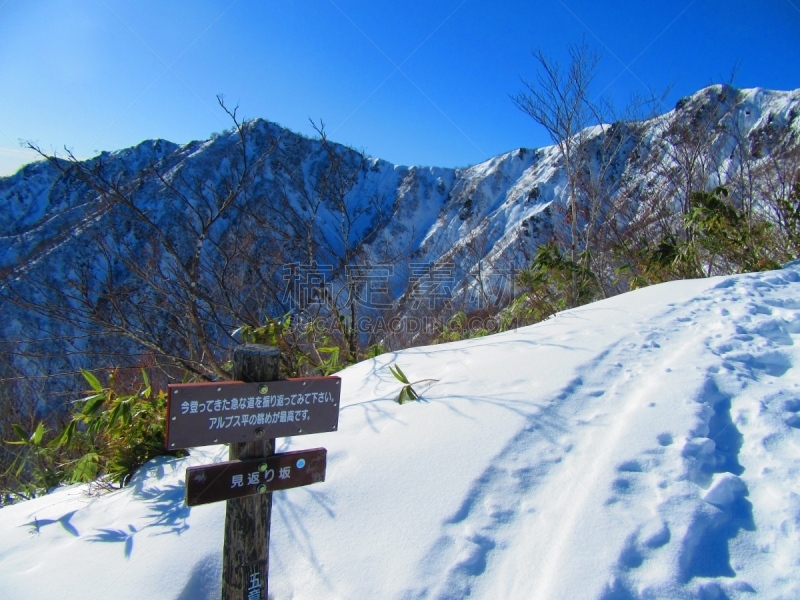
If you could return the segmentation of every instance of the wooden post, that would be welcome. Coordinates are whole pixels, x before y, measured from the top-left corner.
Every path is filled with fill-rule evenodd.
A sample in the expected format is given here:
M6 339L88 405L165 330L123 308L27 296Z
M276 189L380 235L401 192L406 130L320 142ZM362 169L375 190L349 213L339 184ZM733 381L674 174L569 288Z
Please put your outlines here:
M223 553L222 600L267 600L269 544L271 508L271 492L227 501ZM246 382L268 382L278 378L280 352L276 347L254 344L245 344L234 349L234 379ZM274 455L275 439L265 439L253 442L230 444L229 459L260 458Z

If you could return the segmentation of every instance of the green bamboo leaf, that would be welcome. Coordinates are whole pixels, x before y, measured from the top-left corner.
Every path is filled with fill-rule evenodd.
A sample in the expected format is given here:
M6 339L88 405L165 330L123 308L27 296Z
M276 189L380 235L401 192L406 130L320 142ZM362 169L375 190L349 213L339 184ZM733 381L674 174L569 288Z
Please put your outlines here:
M86 433L90 435L94 435L100 432L105 426L102 417L98 417L90 420L86 429Z
M107 427L109 430L113 428L116 422L120 417L123 409L121 403L117 403L113 408L109 414Z
M398 365L390 365L390 370L396 379L405 384L410 384L407 378L403 372Z
M12 428L21 441L15 443L28 443L30 437L28 433L26 432L24 428L17 424L12 424Z
M46 430L43 422L39 422L38 426L32 435L31 440L36 446L40 446L45 432Z
M99 457L97 453L89 452L81 457L76 463L72 473L72 480L79 483L84 482L89 482L93 481L97 478L99 471Z
M406 387L403 387L400 392L398 398L398 404L402 405L408 400L408 396L407 389Z
M52 447L58 448L70 445L76 428L76 421L72 420L52 441L48 445Z
M80 413L85 416L93 416L102 405L105 398L105 394L99 393L91 396L85 399L85 403Z
M91 372L81 369L82 374L89 384L95 391L99 392L103 390L102 386L99 381Z
M144 389L142 395L145 397L149 397L151 393L151 386L148 374L144 368L141 369L143 384L144 382Z
M132 399L121 403L122 408L121 411L121 420L124 425L131 425L132 409Z
M25 460L20 460L18 463L18 467L14 473L14 477L20 477L21 474L28 464L29 463Z

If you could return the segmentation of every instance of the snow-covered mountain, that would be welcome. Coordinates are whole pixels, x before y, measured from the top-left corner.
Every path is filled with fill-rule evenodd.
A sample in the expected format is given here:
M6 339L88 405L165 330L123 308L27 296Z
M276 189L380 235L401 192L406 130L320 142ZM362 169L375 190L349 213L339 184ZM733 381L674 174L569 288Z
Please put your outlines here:
M326 446L329 455L325 482L273 494L269 595L276 600L446 599L565 600L795 599L800 595L800 264L773 272L675 282L654 286L564 312L538 325L483 338L389 353L342 370L342 404L338 432L277 440L280 451ZM212 445L181 459L158 458L143 467L124 490L95 494L85 486L66 486L39 498L0 509L0 597L10 600L93 599L209 600L219 598L225 506L221 503L188 508L183 501L185 467L227 459L226 448ZM436 378L419 403L396 404L399 385L388 369L397 363L412 378Z
M379 159L370 159L347 194L350 204L377 199L384 211L396 210L370 242L374 247L389 240L398 248L408 248L422 261L437 261L477 236L483 236L481 259L532 235L528 224L553 203L564 202L564 176L557 149L552 146L539 149L517 149L464 169L394 165ZM0 222L0 269L25 268L62 245L80 244L80 230L98 217L97 200L90 191L43 162L29 164L13 176L0 178L0 202L6 218ZM766 156L785 134L800 135L800 90L785 93L760 89L740 90L713 86L680 101L675 110L641 124L636 141L618 153L615 180L646 179L641 166L669 160L660 150L666 127L678 112L695 121L705 118L704 111L712 110L720 113L710 121L719 133L726 124L735 123L736 134L746 138L753 157ZM158 177L146 169L157 164L161 173L204 174L209 184L224 170L237 134L229 131L204 142L194 142L181 146L162 140L146 141L135 147L102 155L86 163L91 168L102 161L109 180L135 181L151 194L141 200L147 209L159 211L156 220L165 224L185 216L174 211L181 206L159 202L159 186L150 187ZM273 143L281 150L266 157L262 171L253 182L252 195L271 203L298 194L297 187L318 169L322 154L319 143L257 118L250 133L250 157L269 151ZM715 142L714 172L709 174L709 185L723 184L740 165L730 135L721 135ZM597 138L605 137L598 127ZM293 171L292 180L284 174Z
M101 343L109 354L148 353L147 343L129 342L149 327L181 329L188 316L170 313L166 300L146 296L139 284L150 275L218 291L235 280L243 291L248 276L260 281L273 293L229 300L256 315L278 316L286 310L275 291L286 286L285 265L330 265L333 279L349 264L390 265L398 279L389 281L387 302L397 302L408 289L409 265L448 263L452 290L465 290L477 274L526 265L536 248L563 225L567 180L557 147L514 150L468 168L407 167L365 157L349 149L300 136L265 120L254 120L246 130L246 143L236 129L181 146L158 139L64 168L41 162L28 165L12 176L0 179L0 206L5 217L0 223L0 325L1 336L18 347L20 340L48 340L48 349L29 353L49 356L47 367L15 364L21 370L70 371ZM648 121L595 128L589 132L587 177L602 164L599 182L610 197L625 195L633 211L624 218L633 219L638 198L649 191L655 172L680 172L680 158L671 154L677 122L693 135L703 133L694 188L725 183L747 167L766 160L778 144L800 140L800 93L712 86L680 101L673 111ZM111 317L113 328L97 329L90 323L113 312L115 293L149 306L152 312ZM220 345L240 322L218 318ZM271 268L241 262L241 252L262 257ZM53 303L58 295L62 319L36 308ZM160 352L169 352L186 340L166 340ZM612 153L604 149L606 140L617 140ZM141 265L136 285L128 278ZM235 247L250 239L247 251ZM208 348L197 348L194 354L200 357ZM222 286L215 273L228 277ZM127 342L113 341L125 333Z

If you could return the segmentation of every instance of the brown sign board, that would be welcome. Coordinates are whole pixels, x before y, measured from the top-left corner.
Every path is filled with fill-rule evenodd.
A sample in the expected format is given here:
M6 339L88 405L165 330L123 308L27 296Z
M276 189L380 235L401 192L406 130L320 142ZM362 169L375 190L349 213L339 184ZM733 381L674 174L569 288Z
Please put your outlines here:
M168 397L166 447L170 450L217 444L255 441L265 439L337 431L340 402L341 380L338 376L279 380L261 383L222 382L168 385Z
M298 487L324 481L325 477L327 449L322 448L278 454L260 459L251 459L188 467L186 471L186 505L192 506Z

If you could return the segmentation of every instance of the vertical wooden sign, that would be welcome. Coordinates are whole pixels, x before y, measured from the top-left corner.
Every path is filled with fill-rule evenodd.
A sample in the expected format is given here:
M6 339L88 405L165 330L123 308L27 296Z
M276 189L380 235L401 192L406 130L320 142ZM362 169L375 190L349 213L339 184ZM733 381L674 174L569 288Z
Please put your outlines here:
M223 553L222 600L268 600L268 558L272 494L269 492L227 501ZM248 344L234 348L234 379L246 382L268 382L278 379L280 352L276 347L252 344ZM256 441L231 443L229 453L230 460L265 458L274 454L275 438Z

